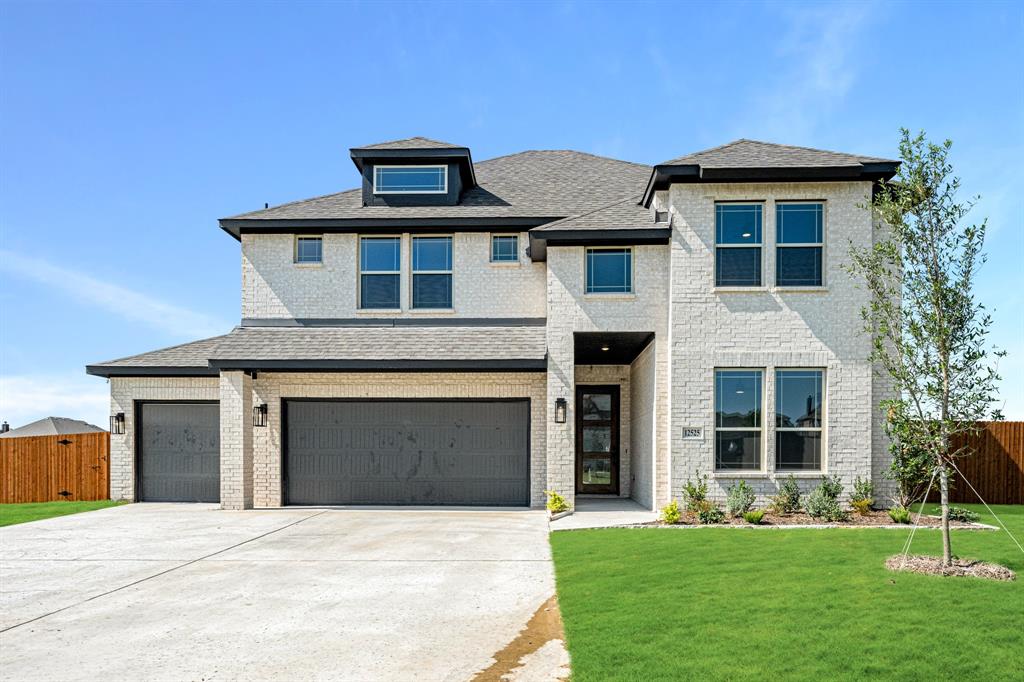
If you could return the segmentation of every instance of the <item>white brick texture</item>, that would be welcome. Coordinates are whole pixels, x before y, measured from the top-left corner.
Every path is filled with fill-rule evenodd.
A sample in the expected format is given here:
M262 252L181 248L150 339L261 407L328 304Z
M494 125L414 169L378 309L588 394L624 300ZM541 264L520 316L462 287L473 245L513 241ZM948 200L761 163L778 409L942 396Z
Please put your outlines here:
M220 485L221 507L228 510L248 509L253 507L254 493L253 413L253 380L249 374L239 371L221 372L220 379Z

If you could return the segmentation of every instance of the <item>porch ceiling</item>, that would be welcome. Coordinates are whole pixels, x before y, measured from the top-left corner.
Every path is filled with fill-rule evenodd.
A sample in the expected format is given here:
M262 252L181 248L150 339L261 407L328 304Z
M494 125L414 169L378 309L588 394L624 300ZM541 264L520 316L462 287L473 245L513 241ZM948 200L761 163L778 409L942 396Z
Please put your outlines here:
M575 332L574 337L575 365L629 365L642 352L654 337L654 332Z

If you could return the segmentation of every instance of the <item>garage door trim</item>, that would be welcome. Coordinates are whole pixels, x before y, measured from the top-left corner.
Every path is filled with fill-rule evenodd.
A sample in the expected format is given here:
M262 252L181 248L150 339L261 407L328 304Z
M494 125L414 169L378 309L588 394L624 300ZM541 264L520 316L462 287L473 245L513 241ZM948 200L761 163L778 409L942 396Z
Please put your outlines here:
M288 421L287 402L325 403L446 403L525 403L527 408L526 413L526 446L527 464L526 479L530 489L527 498L527 506L532 505L532 460L533 454L532 445L532 399L528 397L516 398L461 397L443 398L418 398L412 397L390 398L384 397L304 398L281 397L280 402L281 427L280 489L282 506L290 505L287 496L287 463Z
M219 405L219 400L134 400L132 408L134 433L133 438L134 451L133 456L135 472L134 479L134 502L141 502L142 482L142 464L143 405L163 404L168 405L196 405L200 404L213 405Z

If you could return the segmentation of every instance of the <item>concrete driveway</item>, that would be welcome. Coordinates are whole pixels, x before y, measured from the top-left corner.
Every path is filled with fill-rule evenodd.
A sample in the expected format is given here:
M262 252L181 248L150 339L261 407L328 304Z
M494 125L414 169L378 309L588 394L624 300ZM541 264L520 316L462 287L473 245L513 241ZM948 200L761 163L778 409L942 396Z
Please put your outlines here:
M210 505L136 504L0 529L0 677L13 680L52 679L211 680L229 679L468 680L494 664L554 592L546 516L535 511L347 510L297 509L227 512ZM559 650L546 662L524 661L537 677L551 677L546 664L563 664L564 650Z

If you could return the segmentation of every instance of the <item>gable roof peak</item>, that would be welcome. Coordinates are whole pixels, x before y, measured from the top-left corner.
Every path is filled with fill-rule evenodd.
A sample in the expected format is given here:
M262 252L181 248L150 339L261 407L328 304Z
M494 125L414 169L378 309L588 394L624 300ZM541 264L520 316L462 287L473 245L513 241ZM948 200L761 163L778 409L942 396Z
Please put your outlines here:
M432 149L466 149L463 146L419 136L412 137L364 145L351 148L354 150L409 150Z

